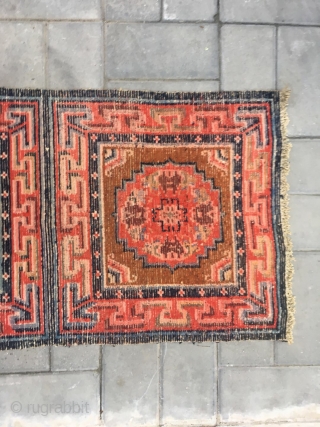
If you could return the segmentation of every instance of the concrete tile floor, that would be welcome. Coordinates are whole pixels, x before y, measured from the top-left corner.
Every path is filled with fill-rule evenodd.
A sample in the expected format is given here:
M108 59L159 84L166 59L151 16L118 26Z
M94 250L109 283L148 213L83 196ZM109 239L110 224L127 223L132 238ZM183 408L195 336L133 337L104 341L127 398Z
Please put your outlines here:
M284 425L292 427L320 427L320 286L320 178L319 171L320 137L320 0L27 0L0 0L0 85L5 87L48 88L109 88L198 91L290 88L292 92L289 108L290 122L288 131L293 145L290 176L291 192L291 219L295 256L294 292L297 297L297 310L293 344L262 342L142 345L14 350L0 353L0 426L86 426L173 426L256 425Z

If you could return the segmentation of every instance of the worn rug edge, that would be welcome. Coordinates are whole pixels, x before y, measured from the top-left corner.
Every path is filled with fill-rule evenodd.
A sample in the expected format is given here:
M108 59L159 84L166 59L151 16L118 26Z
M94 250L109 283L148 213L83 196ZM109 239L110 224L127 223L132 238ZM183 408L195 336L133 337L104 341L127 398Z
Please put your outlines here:
M295 298L292 292L292 281L294 272L293 261L294 261L291 237L290 224L289 191L289 185L287 179L290 168L289 158L292 145L289 141L287 134L287 126L289 122L289 118L287 112L288 101L290 96L290 89L279 91L280 122L281 144L281 159L280 182L280 213L282 230L285 248L285 270L284 291L286 298L286 307L287 309L285 322L286 326L284 336L280 340L293 344L293 330L295 322ZM66 343L58 343L49 338L49 341L41 341L30 344L21 342L5 348L7 350L15 348L20 349L24 348L50 345L57 346ZM131 92L126 90L119 90L119 92ZM70 343L69 345L79 345L76 343ZM151 342L159 343L160 341L156 340ZM144 92L151 92L149 91L139 91L139 93ZM112 342L108 344L114 345ZM220 340L214 341L219 342Z
M286 334L285 340L290 344L293 344L293 329L295 321L295 298L292 292L292 283L294 271L293 260L293 253L290 226L289 189L289 184L287 179L290 169L290 165L289 158L292 145L289 141L287 134L287 127L289 122L289 118L287 113L288 101L290 94L290 89L285 89L280 92L280 111L281 133L282 141L281 164L281 217L284 240L285 248L286 248L285 255L286 259L285 264L285 282L287 311Z

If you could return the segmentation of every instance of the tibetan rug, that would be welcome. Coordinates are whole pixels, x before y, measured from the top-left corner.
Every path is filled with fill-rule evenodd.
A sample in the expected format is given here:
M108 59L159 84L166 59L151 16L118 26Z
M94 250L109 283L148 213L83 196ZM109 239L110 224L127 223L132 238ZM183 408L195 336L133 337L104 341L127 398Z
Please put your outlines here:
M287 92L161 93L125 91L54 91L1 89L0 94L0 172L1 217L0 348L5 349L51 344L94 343L134 343L167 341L272 340L292 340L294 298L291 294L292 254L288 223L288 202L286 176L288 169L289 144L285 136Z

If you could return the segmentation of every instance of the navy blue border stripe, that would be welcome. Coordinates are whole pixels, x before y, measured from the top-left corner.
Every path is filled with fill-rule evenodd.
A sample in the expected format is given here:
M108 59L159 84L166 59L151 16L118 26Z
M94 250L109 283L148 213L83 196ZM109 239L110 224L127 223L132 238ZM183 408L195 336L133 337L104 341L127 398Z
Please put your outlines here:
M280 115L280 91L215 92L193 92L179 93L157 92L105 90L80 90L62 91L31 89L12 89L0 88L0 97L6 99L39 100L40 113L44 113L39 127L41 150L41 194L43 205L41 211L41 224L43 240L43 272L46 314L46 334L42 336L25 336L20 338L8 337L0 341L0 349L19 348L46 344L99 343L108 343L112 344L175 341L182 342L221 341L254 339L263 340L285 339L287 314L286 301L285 266L285 250L281 220L280 202L281 156L282 145ZM196 104L221 102L230 103L236 103L269 102L271 107L274 159L272 171L272 208L277 260L277 287L279 307L279 321L276 330L266 329L262 330L204 331L145 331L141 333L128 332L103 333L92 334L87 330L82 333L62 335L58 334L57 279L58 264L57 259L55 225L55 181L53 156L54 152L51 101L58 99L62 101L90 101L103 102L107 101L156 104L173 104L177 103Z
M15 336L5 336L0 338L0 349L10 349L39 346L49 344L51 335L49 329L50 321L48 317L50 306L50 291L51 287L50 278L50 273L53 269L50 251L50 243L47 239L49 227L50 227L45 217L49 206L46 200L49 183L45 178L45 174L48 169L45 165L47 164L45 157L44 142L46 138L46 121L43 115L44 100L42 91L37 90L27 94L25 98L20 96L21 92L17 90L0 89L0 100L17 101L20 99L27 101L38 101L39 121L38 132L39 150L39 165L37 165L39 169L40 175L39 183L40 187L40 223L42 242L42 266L43 288L43 300L39 303L43 304L44 314L44 334L35 333L26 335L22 333ZM8 146L8 162L10 153ZM9 192L11 191L9 182Z

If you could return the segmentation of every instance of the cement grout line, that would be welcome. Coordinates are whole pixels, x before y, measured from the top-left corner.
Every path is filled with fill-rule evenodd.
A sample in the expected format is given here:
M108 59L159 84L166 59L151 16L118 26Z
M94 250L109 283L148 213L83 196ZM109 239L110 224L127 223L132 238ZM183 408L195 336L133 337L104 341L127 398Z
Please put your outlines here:
M102 23L102 51L103 49L102 56L102 63L103 61L102 68L103 75L102 77L102 81L103 89L107 89L106 70L106 25L104 20ZM105 4L105 0L100 0L101 12L103 19L105 16L105 9L106 11Z
M99 376L99 419L102 420L103 410L103 398L102 393L103 395L103 390L102 383L103 385L103 381L102 377L103 375L102 369L103 371L103 365L102 361L103 357L103 348L101 344L99 351L99 370L98 368Z
M159 23L171 25L189 25L187 24L193 25L206 24L208 25L215 24L215 20L163 20L163 9L161 6L161 11L160 20L134 20L130 21L126 20L109 20L104 18L86 19L57 19L35 18L21 18L17 19L11 18L0 18L0 23L4 22L27 23L39 22L62 23L67 23L71 22L76 23L86 23L90 22L95 23L102 22L116 24L159 24Z
M320 248L318 249L295 249L294 248L293 253L318 253L320 252Z
M49 357L49 371L52 372L52 347L53 346L49 345L49 351L48 349Z
M164 23L175 24L190 24L188 23L195 24L216 24L216 21L214 20L198 20L200 21L194 20L188 20L182 21L184 20L177 20L174 19L170 20L166 20L160 21Z
M204 24L208 26L215 24L217 23L213 20L208 21L204 20L189 20L185 21L179 20L178 21L172 20L165 20L161 18L160 20L145 21L141 20L133 21L123 21L105 20L106 23L115 24L128 24L126 25L135 24L155 24L176 25L180 25L178 26L185 25L196 26ZM81 21L76 21L79 22L83 22ZM163 11L161 14L162 15Z
M225 27L232 26L232 25L235 26L249 26L251 27L257 25L259 24L254 24L250 23L248 24L244 23L246 24L241 24L229 23L221 22L221 26ZM258 26L274 27L277 25L275 24L262 24Z
M214 369L216 376L216 383L215 381L216 389L216 425L219 425L220 423L220 395L219 397L220 390L219 371L219 355L220 347L219 343L216 343L216 356L214 365Z
M288 136L289 140L297 140L299 143L299 140L304 140L308 139L315 140L320 140L320 136ZM289 100L290 102L290 99Z
M14 22L19 23L32 22L48 22L57 23L61 22L63 23L74 22L78 23L89 22L101 22L103 21L108 23L123 24L150 24L162 23L171 25L172 24L179 24L177 25L186 24L215 24L214 20L154 20L136 20L132 21L122 20L110 20L98 18L87 19L75 18L56 19L36 18L0 18L0 22ZM259 22L245 22L221 21L221 25L234 25L241 26L239 25L248 26L248 25L255 26L274 26L285 27L320 28L320 24L301 24L297 23ZM161 15L163 13L161 7Z
M34 376L46 374L51 375L56 373L54 371L46 370L38 371L31 371L25 372L27 371L15 372L0 372L0 378L4 376L13 376L11 375L20 376Z
M294 253L298 253L302 252L301 253L305 252L318 253L320 252L320 249L302 250L298 250L294 249L293 252Z
M164 0L160 0L160 21L158 22L164 22Z
M258 426L264 427L271 426L285 426L283 425L290 427L290 425L294 425L296 427L297 425L297 421L282 421L276 420L274 421L253 421L247 422L241 421L237 422L237 421L232 422L224 421L220 424L222 426L229 427L233 426L238 427L236 426L242 427L244 426L248 427L253 426L251 427ZM313 421L308 420L298 421L298 425L302 424L306 424L307 426L308 427L311 423L313 427L315 425L320 426L320 422L317 420Z
M275 70L274 68L275 76L275 85L276 91L278 88L278 26L275 26Z
M299 27L306 28L304 27L320 28L320 23L318 24L302 24L294 23L296 24L289 23L285 23L273 22L275 23L267 22L235 22L231 21L225 22L225 21L221 23L224 25L235 25L239 26L241 25L248 26L246 25L257 26L274 26L276 25L280 27Z
M100 5L100 12L101 20L104 22L106 18L105 15L105 10L106 10L105 6L105 2L104 0L100 0L99 7Z
M56 368L58 369L51 370L50 373L65 373L76 372L80 373L91 372L95 372L99 373L99 368L81 368L70 370L62 369Z
M36 18L21 18L17 19L11 18L0 18L0 24L3 22L27 23L36 23L34 22L41 23L57 23L61 22L65 23L74 22L78 23L87 22L100 22L103 20L99 18L95 19L71 19L73 18L67 19L56 19Z
M218 54L219 66L218 70L219 74L219 91L223 90L222 89L222 51L221 32L221 28L222 26L220 20L220 0L217 0L217 9L216 20L218 28Z
M289 196L309 196L316 197L320 196L320 193L312 193L296 192L290 192L289 190Z
M163 420L163 412L164 390L164 363L167 350L167 344L166 342L164 343L160 343L159 346L159 425L160 427L164 425Z
M276 354L275 356L276 350L275 341L272 342L271 358L271 366L275 366Z
M161 384L160 386L161 380L160 374L161 360L161 343L158 343L157 346L157 359L158 379L158 397L157 416L157 425L160 426L161 422L162 415L161 406L162 404L160 396L161 390Z
M47 23L43 23L43 45L44 65L44 78L45 88L48 88L48 77L49 79L48 70L48 25Z
M35 18L0 18L0 23L5 22L26 23L30 22L31 23L36 22L45 23L43 22L52 23L66 23L70 22L81 23L93 23L102 22L118 24L154 24L161 23L171 25L177 24L178 25L193 25L206 24L211 25L217 23L213 20L176 20L178 21L170 20L149 20L136 20L132 21L122 20L110 20L98 18L87 19L75 18L57 19ZM221 25L234 25L241 26L239 25L248 26L248 25L255 26L272 26L285 27L320 28L320 24L281 23L273 22L275 23L265 22L231 22L233 21L223 22L221 20ZM163 13L161 7L161 16Z
M316 368L320 369L320 365L309 365L305 364L304 366L303 364L297 365L293 365L278 364L274 365L266 365L262 366L256 365L221 365L218 367L219 371L222 369L248 369L246 368L255 369L270 369L274 370L276 369L291 368L297 369L306 368Z
M80 373L84 373L95 372L100 375L101 380L100 385L101 389L103 384L102 377L102 345L101 347L101 366L97 369L82 369L76 370L52 371L46 370L23 372L0 372L0 377L7 376L24 376L51 375L59 376L63 375L68 374L78 375ZM258 366L260 365L225 365L221 364L217 366L217 377L222 369L269 369L275 370L276 369L290 368L294 369L309 368L315 368L320 369L320 365L315 364L313 365L304 364L296 365L289 365L281 364ZM161 350L159 359L162 365L166 351ZM163 406L163 385L159 388L161 393L159 401L160 399L161 406ZM163 418L162 407L160 413L162 419ZM163 419L160 420L160 425L163 425ZM161 343L160 346L164 347L165 343ZM102 402L102 394L101 396L101 404ZM219 388L220 386L220 380L219 382ZM217 414L219 409L217 408ZM162 380L163 383L163 377Z
M107 19L103 22L110 24L128 24L126 25L135 24L156 24L167 23L171 23L167 21L155 20L135 20L131 21L121 20L107 20ZM196 23L194 22L192 21L192 23Z
M139 81L157 81L157 82L161 81L165 82L170 81L178 82L183 81L209 81L207 82L215 81L219 81L219 78L214 79L212 78L179 78L164 78L166 79L160 78L110 78L107 80L114 81L120 81L118 82L124 81L128 81L132 82Z
M34 371L22 372L24 371L18 372L0 372L0 377L7 376L17 375L18 376L27 376L25 375L31 376L44 375L42 374L51 375L55 375L59 376L67 374L72 374L77 375L80 373L94 372L99 373L99 369L80 369L78 370L67 370L59 371L53 370L55 371L49 370L44 370Z

